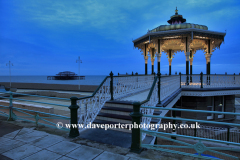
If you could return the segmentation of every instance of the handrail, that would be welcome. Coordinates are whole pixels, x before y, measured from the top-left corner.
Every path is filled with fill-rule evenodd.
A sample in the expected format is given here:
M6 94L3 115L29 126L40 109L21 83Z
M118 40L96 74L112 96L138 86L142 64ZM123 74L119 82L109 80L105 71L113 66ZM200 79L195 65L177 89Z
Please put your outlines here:
M153 74L146 75L144 74L138 75L140 74L136 75L122 75L112 76L115 77L124 77L137 76L153 76Z
M91 96L81 97L77 99L80 100L93 97L102 86L107 79L108 78L111 76L106 76L105 78L98 87L93 93Z
M240 116L240 113L225 112L213 111L199 110L185 109L172 108L158 107L141 106L141 108L147 108L152 109L165 110L180 111L188 112L192 112L207 113L221 114L236 115Z
M232 76L240 76L236 74L234 74L236 75L232 74L202 74L205 75L219 75ZM199 74L188 74L189 76L192 75L201 75ZM183 75L188 75L186 74L180 74ZM172 74L171 76L173 76Z
M66 98L63 98L51 97L45 96L33 95L29 94L17 93L16 93L9 91L7 92L0 91L0 93L8 93L9 94L11 92L13 94L18 95L22 95L36 97L47 98L52 99L65 100L70 100Z
M155 76L153 83L148 95L147 99L140 102L141 105L149 101L152 94L154 88L156 84L157 78L159 77Z

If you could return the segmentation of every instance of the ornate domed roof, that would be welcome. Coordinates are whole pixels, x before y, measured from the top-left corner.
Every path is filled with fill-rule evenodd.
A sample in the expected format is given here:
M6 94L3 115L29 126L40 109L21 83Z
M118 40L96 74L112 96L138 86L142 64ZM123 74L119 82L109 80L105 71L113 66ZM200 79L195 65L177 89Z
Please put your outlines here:
M182 15L180 15L179 16L178 11L176 7L175 14L176 15L171 16L171 19L167 21L170 25L161 25L149 31L150 32L157 32L162 31L175 30L182 29L193 28L205 30L208 30L208 27L204 25L195 24L191 23L185 23L186 21L187 20L183 18Z
M181 14L180 16L178 13L177 6L175 12L175 13L176 14L170 17L171 19L167 21L170 25L173 24L178 24L186 22L186 19L183 18Z

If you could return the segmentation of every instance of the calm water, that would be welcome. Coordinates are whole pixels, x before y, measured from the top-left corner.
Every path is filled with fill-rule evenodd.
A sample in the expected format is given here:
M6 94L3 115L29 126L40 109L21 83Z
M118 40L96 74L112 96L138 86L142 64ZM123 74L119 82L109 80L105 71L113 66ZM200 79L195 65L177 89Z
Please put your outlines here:
M47 80L47 76L11 76L11 82L29 83L40 83L57 84L74 84L78 85L79 84L79 80ZM88 75L90 76L85 76L85 80L80 80L80 85L98 85L103 81L106 76L102 75ZM0 82L9 82L10 80L9 76L0 76Z

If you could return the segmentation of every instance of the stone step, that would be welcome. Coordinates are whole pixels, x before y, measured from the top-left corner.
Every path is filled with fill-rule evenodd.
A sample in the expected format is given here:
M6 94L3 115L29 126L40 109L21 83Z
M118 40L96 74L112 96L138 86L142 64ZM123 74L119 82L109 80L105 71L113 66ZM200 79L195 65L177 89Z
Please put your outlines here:
M125 108L132 109L133 107L133 103L131 102L117 101L109 101L105 103L104 106L105 107L112 107Z
M127 124L126 128L119 128L118 125L121 124L121 125L124 124L124 125L127 123L119 123L111 121L101 120L95 119L93 123L98 124L106 124L113 125L117 125L116 128L114 128L115 126L111 128L108 129L124 132L131 133L131 130L129 130L129 126Z
M100 112L97 117L97 119L106 120L110 119L114 121L113 122L123 123L127 122L125 123L131 124L132 122L132 118L130 116L122 115L114 114L104 113ZM154 117L151 121L152 124L158 123L159 120L158 119L154 119Z
M129 116L130 113L133 112L133 109L127 108L113 107L108 107L104 106L101 111L103 113L116 114ZM157 111L155 110L153 114L154 115L160 115L161 113L161 111Z

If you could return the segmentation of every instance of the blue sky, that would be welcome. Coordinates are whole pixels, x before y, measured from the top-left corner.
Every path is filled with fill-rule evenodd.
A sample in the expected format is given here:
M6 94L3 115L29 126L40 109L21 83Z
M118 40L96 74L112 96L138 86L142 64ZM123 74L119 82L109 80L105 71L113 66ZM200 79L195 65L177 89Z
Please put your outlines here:
M112 70L114 74L120 73L133 72L144 73L144 59L139 50L133 48L132 40L146 34L148 29L152 29L160 25L165 25L173 14L177 5L179 12L187 21L187 23L194 23L208 26L209 30L224 32L226 30L225 42L213 54L211 60L211 73L215 73L224 74L225 72L232 73L240 73L239 35L240 31L239 27L240 23L240 4L238 0L186 0L182 1L176 0L161 1L151 0L123 0L119 1L115 0L88 0L84 1L68 0L59 0L55 1L45 0L0 0L0 75L8 75L9 71L6 64L10 59L13 64L12 71L12 75L54 75L59 72L64 71L69 71L78 72L78 65L75 60L80 56L82 61L80 71L82 75L108 75ZM198 51L195 55L193 62L193 74L199 74L202 70L205 74L206 68L206 62L203 51ZM185 57L183 52L179 52L174 57L172 63L172 73L179 72L185 73ZM161 71L163 74L168 73L168 63L167 56L163 54L161 60ZM151 72L151 63L149 58L148 72ZM155 72L157 69L157 59L155 62Z

